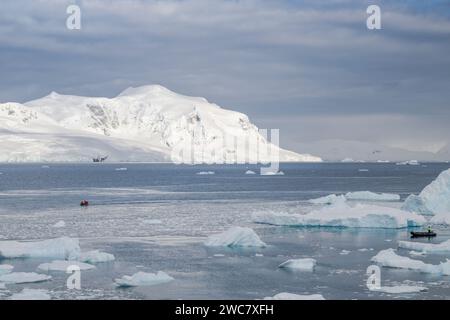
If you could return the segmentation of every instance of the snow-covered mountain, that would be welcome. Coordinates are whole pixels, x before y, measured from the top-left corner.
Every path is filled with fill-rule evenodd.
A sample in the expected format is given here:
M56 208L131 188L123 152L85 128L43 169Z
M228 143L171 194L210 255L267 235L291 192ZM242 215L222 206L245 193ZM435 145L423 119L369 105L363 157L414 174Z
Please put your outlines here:
M14 103L0 104L0 162L79 161L90 161L94 157L107 155L111 161L181 161L181 155L186 156L194 162L263 162L276 160L278 152L280 161L288 162L321 161L318 157L300 154L281 149L270 143L249 120L244 114L224 109L201 98L184 96L157 85L129 88L114 98L88 97L61 95L54 92L45 97L22 104Z

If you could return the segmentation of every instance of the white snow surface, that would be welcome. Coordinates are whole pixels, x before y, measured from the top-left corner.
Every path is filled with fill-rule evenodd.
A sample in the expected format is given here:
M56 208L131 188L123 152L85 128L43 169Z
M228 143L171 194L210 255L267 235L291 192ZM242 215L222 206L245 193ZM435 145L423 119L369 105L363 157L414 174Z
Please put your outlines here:
M402 208L409 211L432 215L439 215L439 219L449 222L450 218L450 194L450 169L442 172L434 181L424 188L418 196L412 195L407 198Z
M33 289L25 288L19 293L14 294L8 299L13 300L50 300L51 298L47 290L43 289Z
M265 297L264 300L325 300L325 298L320 294L302 295L284 292L283 292L271 297Z
M102 252L98 250L91 250L93 251L83 252L81 253L80 258L79 260L86 263L93 264L107 262L114 261L115 259L114 255L104 252Z
M154 273L138 272L131 276L124 276L121 278L115 280L116 285L120 287L125 287L146 286L150 286L169 282L175 279L162 271L158 271L160 272Z
M202 98L185 96L178 94L158 85L149 85L136 88L129 88L114 98L86 97L60 94L53 92L42 98L22 104L16 103L4 103L0 105L0 162L39 162L92 161L93 157L108 155L110 161L166 162L182 160L180 150L193 151L192 163L204 163L209 160L214 163L237 162L243 159L247 162L262 162L278 160L275 154L279 153L279 160L283 162L316 162L322 159L306 154L299 154L279 148L267 141L245 114L224 109ZM246 143L235 144L234 141L249 142L250 147L247 151ZM268 149L276 152L269 153Z
M219 234L210 236L205 242L205 245L215 247L213 246L234 247L265 247L267 246L258 236L253 229L246 227L232 227L224 232Z
M412 250L419 252L426 253L440 253L444 254L446 253L450 253L450 240L437 244L429 243L416 242L408 241L399 241L398 247L402 248Z
M5 275L0 275L0 282L15 284L29 283L40 282L46 281L51 279L51 276L36 273L32 272L11 272L13 273L3 274Z
M316 265L316 260L311 258L303 258L301 259L291 259L279 265L279 269L280 268L303 271L313 271Z
M96 267L93 265L77 261L59 260L55 260L49 263L43 263L38 266L38 269L44 271L48 272L49 271L60 271L65 272L67 271L69 267L75 266L79 268L81 270L88 270L93 269Z
M373 205L359 204L352 206L344 202L339 202L310 212L306 214L293 214L276 212L270 211L253 213L253 219L255 222L282 226L298 226L321 227L338 227L361 228L391 228L396 229L422 225L427 222L423 216L413 213L394 208Z
M53 258L71 260L77 260L80 254L80 248L78 239L64 237L40 241L0 241L0 258Z
M436 265L428 264L422 261L398 255L393 248L390 249L382 250L375 256L370 260L382 266L386 267L404 269L412 270L417 271L424 273L450 275L450 259L445 262Z

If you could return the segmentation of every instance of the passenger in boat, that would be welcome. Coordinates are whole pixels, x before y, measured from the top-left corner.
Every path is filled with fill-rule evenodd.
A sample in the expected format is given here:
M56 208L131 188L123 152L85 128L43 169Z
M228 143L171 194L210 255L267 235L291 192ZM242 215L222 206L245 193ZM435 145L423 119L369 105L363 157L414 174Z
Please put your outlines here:
M432 233L433 231L431 225L428 225L427 230L428 233Z

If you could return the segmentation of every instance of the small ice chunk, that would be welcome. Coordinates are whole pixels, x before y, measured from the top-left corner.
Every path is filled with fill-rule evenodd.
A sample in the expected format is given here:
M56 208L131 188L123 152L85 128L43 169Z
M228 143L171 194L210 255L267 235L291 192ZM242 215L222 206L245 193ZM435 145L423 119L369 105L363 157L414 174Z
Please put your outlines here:
M251 170L248 170L244 173L247 175L255 175L256 173L255 172Z
M397 162L396 165L413 165L415 166L420 165L419 161L415 160L407 160L409 161Z
M421 252L412 250L413 251L409 251L409 254L412 256L425 256L426 254L425 252Z
M0 275L0 282L16 284L27 283L41 282L46 281L51 279L51 276L45 275L32 272L12 272L14 273L3 274L5 275Z
M397 294L414 293L423 292L428 290L426 287L418 286L400 285L398 286L383 286L379 288L368 288L372 291L381 292L392 294Z
M71 260L76 260L79 256L80 252L80 248L78 239L64 237L60 238L32 242L6 241L0 241L0 258L55 258Z
M282 171L276 171L278 172L272 171L261 171L261 175L273 176L284 175L284 172Z
M4 264L5 265L0 265L0 275L7 274L7 273L11 273L14 268L12 265L8 265Z
M405 241L399 241L399 242L398 246L402 248L411 250L420 251L426 253L436 253L441 254L450 253L450 240L448 240L438 244L426 243L419 242Z
M308 200L308 202L315 204L324 204L328 205L333 204L339 202L345 202L346 200L346 198L342 195L331 194L323 197L312 199Z
M150 286L169 282L175 279L162 271L157 272L159 273L152 273L138 272L131 276L126 276L126 275L121 278L115 280L115 283L120 287L148 286Z
M351 251L345 250L346 249L343 250L338 254L343 255L347 255L351 253Z
M25 288L19 293L14 294L9 298L12 300L50 300L51 298L47 290L41 289L31 289Z
M195 174L199 175L213 175L216 173L213 171L202 171Z
M43 263L38 266L38 269L48 272L49 271L59 271L66 272L70 266L76 266L81 270L87 270L95 268L93 265L77 261L57 260L56 260L49 263Z
M303 271L313 271L316 265L316 260L311 258L304 258L302 259L291 259L279 265L279 268L283 268L287 269Z
M205 242L205 246L213 246L236 247L265 247L266 245L258 236L253 229L246 227L233 227L222 233L215 235L210 236Z
M271 297L265 297L264 300L325 300L325 299L321 294L303 295L296 294L284 292L283 292Z
M125 167L120 167L122 168L115 168L115 171L125 171L129 170Z
M60 221L56 223L51 227L55 228L64 228L66 225L65 221L61 221L63 220Z
M360 172L369 172L369 169L366 169L362 168L357 170Z
M349 192L345 194L345 197L349 200L358 200L377 201L399 201L400 199L400 195L396 194L386 193L376 193L368 191L359 191L355 192Z
M92 264L107 262L114 261L115 259L114 255L104 252L102 252L98 250L93 250L86 252L82 252L80 256L80 261L87 263Z

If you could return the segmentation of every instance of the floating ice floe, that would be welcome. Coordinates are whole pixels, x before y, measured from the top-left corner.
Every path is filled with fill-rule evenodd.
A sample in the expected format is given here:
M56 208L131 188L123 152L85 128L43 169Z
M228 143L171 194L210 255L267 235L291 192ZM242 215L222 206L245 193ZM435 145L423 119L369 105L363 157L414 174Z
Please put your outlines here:
M198 175L213 175L216 173L213 171L204 171L196 173Z
M0 265L0 275L7 274L7 273L11 273L14 268L12 265Z
M233 227L222 233L215 235L210 236L205 242L205 246L212 246L235 247L265 247L266 245L258 236L253 229L246 227Z
M50 300L51 298L47 290L41 289L31 289L25 288L19 293L14 294L8 299L15 300Z
M409 161L397 162L396 165L413 165L415 166L420 165L419 161L415 160L407 160Z
M450 208L450 169L442 172L434 181L424 188L418 196L414 195L409 196L405 201L402 207L402 209L427 215L439 215L438 219L444 222L448 222L450 219Z
M47 240L30 242L8 241L0 241L0 258L52 258L72 260L78 259L80 252L80 248L78 239L63 237L61 238L51 239Z
M91 250L93 251L83 252L81 253L80 258L79 260L86 263L93 264L107 262L114 261L115 259L114 255L104 252L98 251L100 250Z
M326 205L333 204L339 202L345 202L346 200L346 198L342 195L331 194L323 197L308 200L308 202L315 204L322 204Z
M382 266L386 267L404 269L412 270L417 271L424 273L450 275L450 259L438 265L434 265L425 263L423 261L412 259L411 258L397 255L394 249L387 249L381 251L375 256L370 260Z
M55 228L64 228L66 226L65 222L61 220L62 221L60 221L56 223L51 227Z
M255 172L251 170L248 170L244 173L247 175L255 175L256 173Z
M276 171L278 172L272 171L266 171L262 170L261 173L261 175L272 176L276 176L281 175L279 176L285 175L283 171Z
M124 167L120 168L115 168L115 171L127 171L128 169Z
M425 287L419 286L400 285L398 286L384 286L377 288L369 288L369 290L373 291L386 293L391 294L399 294L414 293L423 292L429 290Z
M282 293L276 294L275 296L271 297L265 297L264 300L325 300L325 299L321 294L303 295L296 294L284 292Z
M78 270L88 270L93 269L96 267L93 265L77 261L57 260L56 260L49 263L43 263L38 266L38 269L44 271L48 272L49 271L59 271L66 272L69 268L70 267L76 267L80 269Z
M160 271L157 273L152 273L138 272L131 276L124 276L121 278L115 280L116 285L120 287L148 286L150 286L169 282L175 279L164 272Z
M369 172L369 169L358 169L359 172Z
M301 259L291 259L279 265L279 268L294 270L305 271L313 271L316 265L316 260L311 258L305 258Z
M427 243L418 242L404 241L399 241L399 242L398 246L402 248L412 250L419 251L423 253L450 253L450 240L437 244Z
M386 193L376 193L368 191L359 191L355 192L349 192L345 194L345 198L349 200L359 200L378 201L396 201L400 200L400 195L396 194Z
M422 216L414 213L403 211L399 209L372 205L358 204L351 206L349 204L339 202L329 206L314 210L306 214L294 214L275 212L261 212L253 214L253 220L258 223L282 226L297 226L320 227L338 227L361 228L391 228L396 229L417 226L421 226L426 223L426 219Z
M13 273L3 274L5 275L0 275L0 282L16 284L28 283L41 282L46 281L51 279L51 276L36 273L32 272L11 272Z
M347 255L351 253L351 251L347 250L343 250L338 254L343 255Z
M413 251L409 251L409 255L414 256L425 256L426 254L425 252L421 252L412 250Z

